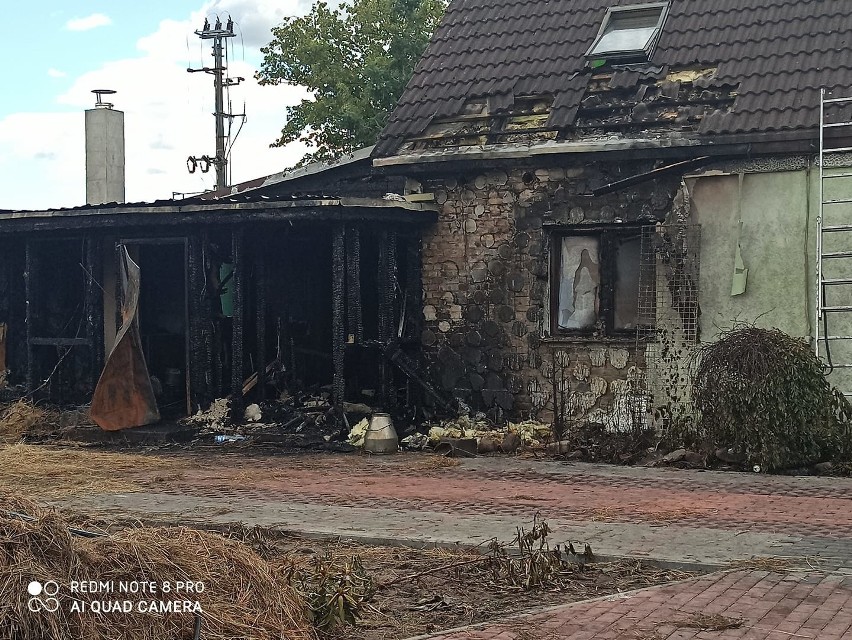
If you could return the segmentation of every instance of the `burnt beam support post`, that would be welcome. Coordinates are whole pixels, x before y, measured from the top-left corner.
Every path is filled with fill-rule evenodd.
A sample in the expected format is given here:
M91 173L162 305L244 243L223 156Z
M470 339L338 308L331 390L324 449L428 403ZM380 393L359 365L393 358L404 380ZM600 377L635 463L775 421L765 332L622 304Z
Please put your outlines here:
M234 305L232 321L231 385L232 405L232 410L242 406L243 372L243 362L244 294L243 290L244 282L245 263L243 252L243 229L235 228L232 233L232 253L233 269Z
M348 333L353 336L356 344L363 343L364 335L361 288L360 230L358 227L351 227L346 229L346 262L347 266L346 285Z
M405 333L403 337L415 339L419 342L422 329L422 263L421 238L419 234L408 236L406 246L406 269L405 300L406 318Z
M255 287L256 309L256 358L258 399L265 400L266 374L266 299L267 295L266 272L266 244L261 238L257 243L255 255Z
M396 253L397 235L395 231L383 230L380 235L379 242L378 269L378 330L380 343L385 347L396 338L394 327L397 266L397 257ZM392 373L384 357L380 358L380 367L381 401L386 409L390 409L394 401L391 390L392 382Z
M333 230L332 243L332 351L333 373L333 401L335 406L342 410L345 393L344 366L346 341L345 326L345 240L346 234L344 224L336 224Z
M26 371L25 380L27 392L32 392L34 388L35 368L34 353L32 341L34 334L35 311L36 307L34 298L36 286L37 266L37 258L33 242L27 241L25 247L25 268L24 273L25 295L26 354Z
M188 237L187 256L188 284L187 288L189 331L189 356L188 360L190 391L190 400L193 410L204 407L211 401L208 381L210 374L210 359L208 355L209 340L204 319L206 308L203 240L199 235L192 235Z
M91 357L92 377L91 384L93 390L96 385L105 362L104 345L104 309L103 290L99 281L103 274L102 244L99 238L90 238L85 240L86 280L85 300L86 320L86 336L91 346Z

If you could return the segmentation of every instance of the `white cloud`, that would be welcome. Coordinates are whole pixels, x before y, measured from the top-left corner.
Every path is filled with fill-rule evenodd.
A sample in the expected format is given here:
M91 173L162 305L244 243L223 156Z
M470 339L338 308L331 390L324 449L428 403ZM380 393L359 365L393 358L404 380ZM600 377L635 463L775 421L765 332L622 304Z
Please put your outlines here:
M53 68L48 68L47 75L52 78L63 78L67 76L66 72Z
M43 208L81 205L85 198L84 133L84 110L94 107L93 88L109 88L118 91L108 100L125 113L126 163L126 195L129 202L171 197L173 192L191 193L214 188L214 172L189 174L186 168L187 156L214 155L213 80L207 73L187 74L187 36L195 46L192 67L210 63L209 40L200 52L193 30L199 28L213 6L227 19L227 10L239 24L242 14L248 15L259 40L264 39L260 34L278 23L284 12L292 13L308 6L300 1L283 3L266 0L239 0L229 6L223 1L208 3L185 21L163 21L156 32L140 39L137 44L141 57L110 61L72 80L71 87L56 99L60 104L74 109L69 113L18 113L0 120L0 171L12 187L0 191L0 208ZM238 46L230 64L230 75L247 79L240 86L230 89L231 113L242 113L244 101L248 118L234 146L231 158L232 184L284 170L296 163L305 151L298 143L284 148L270 148L284 123L286 106L294 104L307 95L303 88L284 86L259 86L253 78L256 67L242 60ZM259 52L246 43L246 60L259 60Z
M85 31L105 26L108 26L112 24L112 20L107 15L100 13L95 13L88 16L80 18L75 18L68 20L65 26L66 29L72 31Z

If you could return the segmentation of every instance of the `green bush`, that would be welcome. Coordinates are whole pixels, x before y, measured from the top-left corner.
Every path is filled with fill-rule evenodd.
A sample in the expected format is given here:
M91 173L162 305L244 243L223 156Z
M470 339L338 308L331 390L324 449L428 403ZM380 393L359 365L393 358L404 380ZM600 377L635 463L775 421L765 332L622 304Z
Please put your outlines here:
M745 326L724 333L717 342L705 344L698 351L693 380L693 401L700 414L700 427L707 439L717 446L726 447L768 470L794 467L837 458L849 452L848 418L852 413L849 402L825 379L826 367L815 355L806 341L792 337L779 330Z

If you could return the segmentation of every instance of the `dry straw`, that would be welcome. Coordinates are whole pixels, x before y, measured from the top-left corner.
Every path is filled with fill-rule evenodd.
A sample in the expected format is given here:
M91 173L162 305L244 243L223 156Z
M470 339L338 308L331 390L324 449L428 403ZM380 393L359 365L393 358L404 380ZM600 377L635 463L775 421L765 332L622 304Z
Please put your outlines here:
M0 498L0 639L41 640L48 638L84 638L92 640L191 638L196 618L192 612L153 614L139 613L136 605L139 601L187 599L200 602L203 640L312 640L316 638L303 597L282 579L282 573L244 545L224 537L186 528L135 528L107 537L87 538L71 536L66 521L57 513L22 498ZM192 581L204 583L204 591L196 594L162 594L70 593L70 582L92 580L112 583L116 589L119 582L147 581L159 584ZM27 586L32 579L53 580L60 584L58 612L52 613L29 611ZM72 600L88 603L106 599L128 599L135 606L132 612L91 613L89 605L83 613L71 612ZM34 517L30 522L9 513L24 513Z
M41 433L59 428L59 417L57 412L44 409L25 399L22 399L0 408L0 442L16 442L26 435L36 432Z
M57 498L96 493L130 492L142 488L142 483L154 473L177 466L178 462L155 456L112 452L105 452L68 447L56 448L19 443L0 447L0 490L9 493L16 491L40 498Z

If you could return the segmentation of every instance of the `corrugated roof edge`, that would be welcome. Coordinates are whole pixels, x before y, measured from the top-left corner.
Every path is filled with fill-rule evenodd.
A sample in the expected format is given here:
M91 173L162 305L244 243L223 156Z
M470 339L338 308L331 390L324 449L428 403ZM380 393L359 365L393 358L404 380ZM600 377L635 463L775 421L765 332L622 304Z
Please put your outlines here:
M207 200L217 199L300 179L305 177L314 176L369 160L375 145L361 148L342 156L334 161L326 162L315 162L293 169L287 169L281 172L257 178L230 186L227 189L207 192L197 197Z

